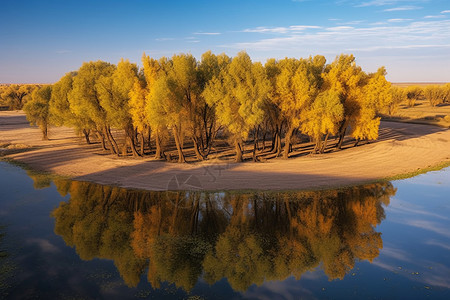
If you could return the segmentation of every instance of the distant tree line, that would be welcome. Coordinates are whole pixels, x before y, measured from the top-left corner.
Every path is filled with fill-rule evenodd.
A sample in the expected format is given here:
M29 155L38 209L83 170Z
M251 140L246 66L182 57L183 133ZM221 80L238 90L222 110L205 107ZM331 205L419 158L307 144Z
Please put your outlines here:
M30 84L5 84L0 86L0 106L5 110L18 110L22 109L24 104L30 99L31 99L31 95L34 89L36 89L40 85Z
M243 160L245 142L253 144L252 159L257 162L262 151L269 151L277 156L288 158L294 144L303 140L314 143L313 153L323 153L331 136L337 141L333 146L340 149L347 133L357 141L377 139L380 121L379 112L387 111L394 105L395 97L390 83L385 79L386 72L383 66L376 73L366 73L355 62L354 55L341 55L328 65L323 55L306 58L270 59L264 64L253 62L247 53L241 52L232 58L224 54L216 55L209 51L203 54L200 61L189 54L180 54L157 60L144 54L142 58L143 69L123 58L117 65L101 61L84 63L76 72L68 73L52 86L42 86L32 93L32 99L23 107L31 123L39 125L47 139L47 125L74 127L90 143L92 135L99 141L103 149L117 155L142 156L152 154L158 159L167 158L166 153L169 139L176 145L179 163L185 162L185 143L192 145L197 160L203 160L208 158L218 135L225 138L235 149L235 160L239 162ZM123 132L119 140L117 131ZM270 149L265 147L271 141Z
M442 85L431 84L422 87L417 85L408 86L404 88L395 86L391 87L392 101L388 108L389 115L393 115L398 109L401 103L406 103L407 107L413 107L416 105L416 101L421 100L425 100L429 101L430 105L434 107L441 104L446 104L450 103L450 83L446 83L448 84Z

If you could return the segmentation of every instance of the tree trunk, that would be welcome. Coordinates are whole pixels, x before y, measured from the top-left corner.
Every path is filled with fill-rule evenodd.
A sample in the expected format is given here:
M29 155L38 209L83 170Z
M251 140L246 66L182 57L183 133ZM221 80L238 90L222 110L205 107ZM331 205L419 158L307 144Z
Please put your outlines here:
M136 132L134 127L130 121L127 125L126 132L126 139L125 144L127 144L128 143L131 149L131 151L133 155L133 157L139 157L140 155L137 151L136 146L136 142L135 144L136 138Z
M156 148L155 159L162 159L163 157L161 142L159 135L159 133L157 133L156 138L155 136Z
M342 144L344 140L346 131L348 126L348 120L345 120L341 126L341 127L339 131L339 140L335 148L340 150L342 148Z
M286 133L285 140L285 144L283 156L284 159L288 159L290 150L291 140L292 135L294 128L290 127L289 127Z
M178 153L178 163L184 163L186 162L185 159L183 152L181 140L178 130L176 126L173 127L173 132L177 149Z
M236 156L235 159L236 162L242 162L243 160L243 155L241 146L237 139L235 141Z
M103 134L106 138L106 139L108 142L110 146L110 150L111 154L117 154L118 156L118 151L116 151L116 149L113 145L112 141L108 133L108 130L106 126L104 126L103 130Z
M201 161L205 160L204 159L203 155L200 153L199 149L199 145L196 137L192 137L193 142L194 146L194 151L198 160Z
M323 154L326 148L329 135L329 131L327 134L328 135L326 135L324 140L320 149L320 153Z
M360 140L361 139L357 138L355 143L354 146L355 147L357 147L360 141Z
M151 141L151 127L148 127L147 130L148 140L147 140L149 152L153 151L152 150Z
M90 130L83 129L82 131L83 133L87 144L91 144L90 137Z
M140 155L143 156L144 156L144 134L142 131L139 136L140 142Z
M313 154L315 154L319 153L319 151L321 147L321 141L322 137L317 137L319 138L315 139L315 145L313 150L312 151Z
M42 135L43 135L42 139L44 140L48 140L48 128L47 124L44 124L41 129L42 131Z
M107 150L108 150L106 146L105 139L104 135L100 132L96 130L95 129L95 134L96 132L97 137L100 141L102 146L102 149L106 151Z
M279 157L281 154L282 149L281 140L281 131L279 131L276 137L275 149L276 157Z
M265 129L263 134L262 141L262 147L261 151L265 151L266 144L265 146L266 139L266 136L267 132Z
M123 130L125 131L124 142L122 148L122 156L126 157L128 154L128 136L127 129Z
M258 137L260 128L259 124L258 126L254 132L254 145L252 154L252 158L255 163L257 160L256 150L258 149Z
M133 155L133 157L138 157L142 156L138 152L136 148L134 137L135 136L131 137L129 136L127 139Z
M107 132L108 134L113 146L114 146L114 148L118 156L120 155L120 153L118 145L116 141L111 132L111 130L109 126L108 125Z

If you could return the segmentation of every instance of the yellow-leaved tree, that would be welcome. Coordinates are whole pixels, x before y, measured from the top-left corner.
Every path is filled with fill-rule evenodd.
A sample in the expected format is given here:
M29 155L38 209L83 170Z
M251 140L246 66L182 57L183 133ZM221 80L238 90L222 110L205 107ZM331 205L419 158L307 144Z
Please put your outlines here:
M99 100L101 106L106 113L106 121L112 127L124 130L125 137L122 154L126 157L129 146L134 157L139 155L135 147L135 132L129 107L130 97L130 92L133 88L137 77L138 70L136 64L132 64L127 60L122 59L118 64L113 73L104 75L99 78L95 85Z
M32 98L25 104L23 108L26 113L27 120L33 125L37 125L41 129L42 133L42 137L44 140L48 140L49 109L49 104L51 96L52 90L52 85L46 85L35 89L32 94Z
M241 162L243 159L243 140L248 137L250 130L254 129L263 119L264 114L263 105L264 101L268 96L270 89L270 83L266 77L264 67L259 63L253 63L247 53L243 52L239 52L232 60L230 64L221 72L220 76L213 78L208 84L203 93L208 104L216 106L217 121L227 129L231 134L234 141L236 152L235 162ZM252 156L256 159L255 155Z
M95 86L102 76L111 76L116 67L109 63L102 61L97 61L95 62L85 62L78 71L76 76L73 78L72 89L69 93L68 98L71 110L75 115L82 122L85 129L91 129L96 131L102 143L102 147L106 150L105 139L109 144L111 153L119 155L119 149L115 140L111 132L111 126L108 122L107 114L105 110L101 105L99 95Z
M329 135L333 135L337 133L339 129L339 125L344 118L344 107L340 99L340 93L335 90L325 90L317 96L309 109L305 113L301 127L302 132L311 137L315 143L313 153L322 153L325 151Z
M326 60L323 56L317 56L313 58L296 60L287 58L280 62L281 73L277 78L277 83L276 87L279 97L279 101L278 105L287 124L287 128L285 138L284 158L288 158L291 145L291 139L293 131L300 126L302 115L313 102L320 90L322 83L321 75L324 69Z
M376 73L369 75L369 79L367 83L363 88L363 97L358 98L360 105L359 115L352 119L351 120L350 124L352 128L352 136L357 140L356 144L361 140L374 140L378 138L378 132L381 118L377 114L384 108L389 106L392 102L391 83L385 79L386 71L384 67L380 67Z
M362 71L361 67L357 66L353 55L346 55L342 54L335 59L327 68L327 72L323 72L324 84L324 89L330 89L339 93L339 97L344 108L344 119L340 122L338 132L339 140L336 146L337 150L341 148L346 132L351 121L358 117L361 109L361 98L364 97L363 92L363 87L367 80L367 75Z
M68 97L72 89L73 79L77 73L75 72L71 72L66 74L57 82L53 84L49 110L50 116L50 122L52 125L61 126L73 127L78 134L83 133L87 144L90 144L90 137L91 131L82 118L78 117L71 111L70 107L70 103Z

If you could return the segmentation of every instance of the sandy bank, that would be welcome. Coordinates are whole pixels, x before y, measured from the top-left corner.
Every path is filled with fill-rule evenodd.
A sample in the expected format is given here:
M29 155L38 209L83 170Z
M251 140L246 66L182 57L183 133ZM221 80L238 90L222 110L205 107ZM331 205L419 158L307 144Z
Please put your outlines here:
M101 152L97 145L87 145L69 128L51 128L50 141L42 141L39 129L29 126L22 112L0 112L0 144L10 143L30 147L23 151L8 154L7 157L27 164L34 168L68 176L76 180L90 181L105 184L119 185L123 187L156 190L197 188L211 190L238 189L307 189L356 184L415 171L442 163L450 160L450 130L426 125L386 122L382 122L379 140L370 144L322 155L296 157L288 160L272 159L262 163L247 162L238 164L230 162L212 161L184 164L167 163L147 158L143 159L117 158Z

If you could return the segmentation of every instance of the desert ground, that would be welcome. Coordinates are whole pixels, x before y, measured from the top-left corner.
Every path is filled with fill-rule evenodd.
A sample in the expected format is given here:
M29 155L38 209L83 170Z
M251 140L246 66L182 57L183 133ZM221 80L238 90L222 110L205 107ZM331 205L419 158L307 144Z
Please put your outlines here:
M381 122L379 140L356 147L348 147L341 151L333 151L319 155L301 155L285 160L281 158L269 159L262 162L253 162L235 163L231 160L213 159L201 162L181 164L158 161L151 158L121 158L113 156L101 150L98 145L87 145L82 138L78 137L71 128L57 127L50 129L50 140L42 141L40 130L36 127L30 127L22 111L6 111L0 113L0 151L0 156L24 163L36 170L50 172L69 177L75 180L87 181L130 188L150 190L198 189L211 190L231 190L266 189L279 190L312 189L343 186L363 183L407 173L434 166L450 161L450 129L428 125L397 122Z

